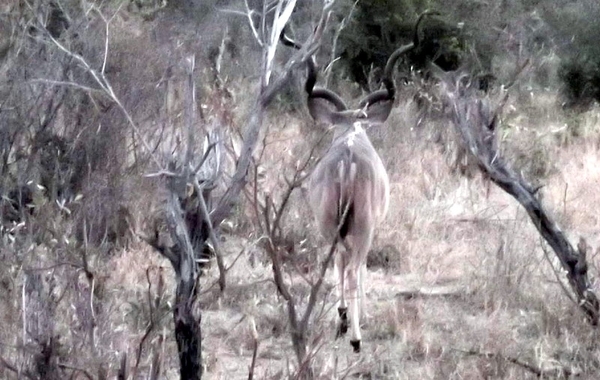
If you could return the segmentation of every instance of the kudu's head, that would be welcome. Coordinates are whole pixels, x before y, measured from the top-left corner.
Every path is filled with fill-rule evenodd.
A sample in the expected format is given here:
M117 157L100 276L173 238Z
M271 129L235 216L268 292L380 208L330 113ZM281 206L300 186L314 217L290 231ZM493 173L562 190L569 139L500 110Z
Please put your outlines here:
M392 109L396 94L396 90L393 80L393 68L400 57L418 46L419 42L419 25L426 16L440 14L435 11L425 11L419 16L415 25L413 42L401 47L391 54L386 64L382 81L385 88L373 92L363 98L359 103L359 109L350 110L342 98L334 92L324 88L316 87L317 75L316 63L313 56L307 61L308 73L305 88L307 95L307 103L309 111L314 120L327 125L342 127L340 132L348 130L353 126L358 126L364 129L384 123L387 119ZM300 45L286 36L284 31L281 35L281 42L285 45L300 49Z

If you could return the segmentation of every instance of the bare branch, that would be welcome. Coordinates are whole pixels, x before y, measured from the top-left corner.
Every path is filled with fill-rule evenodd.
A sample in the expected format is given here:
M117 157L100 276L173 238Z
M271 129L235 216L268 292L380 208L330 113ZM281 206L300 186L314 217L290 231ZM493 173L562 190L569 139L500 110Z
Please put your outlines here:
M103 93L103 91L101 90L95 89L78 83L66 81L61 81L45 79L33 79L29 82L36 83L43 83L61 86L68 86L90 92Z
M268 85L270 80L274 56L279 44L279 37L290 17L294 8L295 8L296 0L279 0L277 3L270 35L267 45L266 58L263 79L263 84Z
M578 373L569 368L565 367L545 369L527 362L518 358L508 356L498 353L481 351L473 349L467 350L458 349L454 348L454 350L470 356L476 356L488 359L495 359L504 361L516 365L540 378L554 378L558 377L563 378L563 377L570 378L570 377L578 374Z
M327 21L327 13L324 11L314 34L301 50L297 51L287 63L277 79L269 82L267 86L261 86L256 102L245 126L244 141L232 180L230 185L218 203L217 207L211 211L211 219L213 226L217 227L224 220L236 203L240 193L245 186L247 181L246 175L252 160L252 154L258 138L261 125L264 117L264 113L266 108L289 79L292 71L306 63L319 45L322 34ZM263 55L264 66L262 83L265 83L266 70L267 52L264 48ZM277 37L275 43L279 42Z
M174 266L178 265L179 257L176 253L171 250L171 248L159 243L158 235L158 231L155 231L155 235L151 237L141 234L137 235L140 239L155 249L163 256L169 260Z
M74 372L78 372L84 375L87 379L92 380L94 380L94 378L87 370L68 364L64 363L60 363L57 365L61 368L62 368L70 370Z
M103 61L101 70L101 74L104 75L106 67L106 63L108 58L109 42L109 20L107 20L97 7L94 6L93 9L97 12L99 16L103 21L105 25L105 37Z
M46 31L46 36L54 45L56 47L65 54L80 63L87 73L91 75L95 82L99 85L101 89L118 107L124 115L128 123L140 140L142 144L158 168L163 169L161 162L152 154L153 150L145 140L137 125L114 91L110 83L106 78L104 74L104 66L102 67L102 71L99 73L90 66L84 57L70 50L53 37L50 33ZM108 35L105 43L108 44ZM106 44L106 52L108 51L108 47Z
M255 25L254 24L253 16L255 12L251 10L248 4L247 0L243 0L246 8L246 17L247 15L249 25L254 36L259 45L259 46L263 47L264 46L264 42L263 42Z
M1 364L3 368L7 369L17 374L21 372L16 366L10 363L0 356L0 364ZM34 379L34 377L26 374L25 372L25 376L31 379Z
M253 317L249 317L249 323L252 335L253 341L253 352L252 359L249 371L248 380L253 380L254 378L254 371L258 354L259 343L258 338L258 333L256 328L256 324Z
M224 292L226 287L226 274L227 270L224 265L223 258L218 240L215 234L215 231L211 222L209 213L204 199L203 194L202 188L196 179L194 183L195 189L198 195L200 213L202 218L204 222L208 224L208 230L209 238L213 247L213 251L215 255L219 272L219 284L221 292Z
M128 377L128 362L127 353L123 352L121 355L120 365L118 370L117 379L120 380L126 380Z
M567 287L564 283L560 276L559 269L555 268L549 255L549 253L545 246L545 242L540 238L540 245L544 254L544 256L550 266L553 273L555 277L557 282L566 295L573 303L575 306L579 305Z
M193 75L195 67L195 56L192 55L187 58L187 72L188 76L187 81L186 108L187 130L187 148L183 164L184 170L183 174L187 183L190 179L190 170L194 145L194 131L193 131L195 111L195 84Z

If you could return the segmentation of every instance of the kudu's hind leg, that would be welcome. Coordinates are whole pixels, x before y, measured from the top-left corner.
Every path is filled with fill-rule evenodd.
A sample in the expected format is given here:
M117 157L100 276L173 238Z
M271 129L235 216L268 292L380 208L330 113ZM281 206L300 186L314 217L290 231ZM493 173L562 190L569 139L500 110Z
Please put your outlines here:
M361 342L360 319L361 309L364 305L364 291L363 284L366 273L366 258L371 245L373 233L371 229L364 235L356 237L354 241L356 249L353 253L353 255L348 264L347 277L347 286L349 302L349 306L351 329L351 338L350 342L355 353L360 352L361 346Z
M366 259L365 262L360 268L358 283L359 281L359 288L360 294L359 292L360 300L359 306L360 310L360 318L361 320L365 319L368 315L366 311L365 298L366 300L365 291L365 286L364 288L366 274L367 270L366 263Z
M345 295L345 261L343 256L338 252L335 259L335 270L337 275L338 305L338 314L340 318L340 322L337 328L336 337L337 339L347 333L349 323L348 322L348 316L347 312L348 308Z
M360 352L361 336L359 318L359 306L360 302L359 291L359 275L360 267L352 265L347 272L348 291L349 301L349 306L351 330L351 338L350 342L355 353Z

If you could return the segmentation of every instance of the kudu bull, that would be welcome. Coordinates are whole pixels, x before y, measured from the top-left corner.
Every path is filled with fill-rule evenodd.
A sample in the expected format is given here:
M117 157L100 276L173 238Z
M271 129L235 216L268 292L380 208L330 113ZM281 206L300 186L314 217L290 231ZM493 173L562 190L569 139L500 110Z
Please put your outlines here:
M359 302L364 302L363 282L366 271L366 259L372 243L375 228L386 215L389 203L389 179L383 163L366 134L366 129L383 124L389 116L394 103L396 90L392 77L393 68L399 57L418 46L418 27L424 17L438 12L426 12L420 15L415 25L413 42L398 49L390 56L385 67L383 78L384 89L373 92L361 100L357 110L349 110L342 98L334 92L324 88L315 87L317 79L317 69L313 56L308 62L308 75L305 85L309 112L316 121L331 126L334 130L333 142L316 166L309 179L308 188L308 198L322 235L327 239L341 243L345 249L335 255L335 267L339 282L338 287L339 302L338 311L341 320L338 329L338 336L345 334L348 328L348 305L351 331L351 344L355 352L360 352L361 336L359 321ZM282 33L281 40L285 45L300 49L300 45Z

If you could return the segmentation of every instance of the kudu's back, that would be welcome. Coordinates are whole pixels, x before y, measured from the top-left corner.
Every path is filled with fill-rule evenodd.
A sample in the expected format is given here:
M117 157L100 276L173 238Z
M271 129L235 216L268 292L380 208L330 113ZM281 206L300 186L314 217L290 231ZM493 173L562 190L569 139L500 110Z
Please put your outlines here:
M360 124L354 126L347 132L336 138L311 175L309 186L310 203L319 224L320 229L327 238L334 239L338 227L342 239L349 235L355 236L367 234L371 235L375 227L383 218L386 214L389 202L389 179L381 160Z

